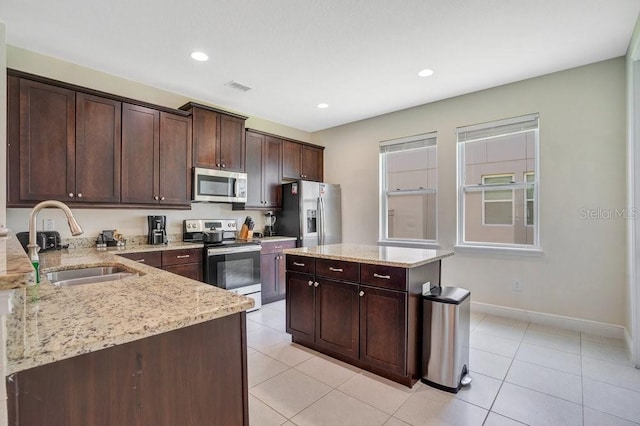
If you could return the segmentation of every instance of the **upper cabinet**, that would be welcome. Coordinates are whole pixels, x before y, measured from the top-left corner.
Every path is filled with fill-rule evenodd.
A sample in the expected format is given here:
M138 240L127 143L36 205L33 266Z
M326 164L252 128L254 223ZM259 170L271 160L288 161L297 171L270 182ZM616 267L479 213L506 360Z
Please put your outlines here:
M246 117L229 113L194 103L188 103L179 109L191 111L193 123L193 166L198 167L229 170L229 171L245 172L245 139L244 130Z
M120 203L120 150L121 102L86 94L40 82L8 76L8 206L28 205L47 199L54 199L70 203Z
M128 205L179 208L189 208L191 199L192 135L191 117L188 112L152 105L8 69L7 130L7 207L27 207L48 199L60 200L73 206L94 207Z
M282 177L285 179L300 179L316 181L323 181L323 147L285 140L283 142L283 154Z
M134 204L184 205L190 204L190 194L191 144L192 130L190 118L131 104L124 104L122 115L122 202Z
M246 164L248 180L247 183L247 201L244 208L253 208L257 209L268 208L277 208L281 206L281 186L282 142L280 139L253 131L246 131Z

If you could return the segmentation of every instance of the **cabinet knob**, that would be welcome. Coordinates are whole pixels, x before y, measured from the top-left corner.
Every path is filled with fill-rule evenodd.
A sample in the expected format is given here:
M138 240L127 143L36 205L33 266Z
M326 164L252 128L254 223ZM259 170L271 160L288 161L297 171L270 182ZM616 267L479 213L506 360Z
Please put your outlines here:
M82 198L83 196L83 194L82 193L78 193L77 196L78 198Z
M223 163L221 167L224 168L226 168L226 164Z
M221 164L220 163L216 163L216 167L221 167Z
M75 197L74 196L74 193L71 192L67 195L71 198Z
M318 287L319 285L319 283L318 282L314 282L314 287Z
M364 296L364 291L360 291L359 294L360 297Z
M308 285L311 287L313 285L313 281L308 281Z
M159 197L158 196L154 196L154 200L158 201L159 199Z
M163 197L160 198L161 201L164 201L165 199L164 195Z

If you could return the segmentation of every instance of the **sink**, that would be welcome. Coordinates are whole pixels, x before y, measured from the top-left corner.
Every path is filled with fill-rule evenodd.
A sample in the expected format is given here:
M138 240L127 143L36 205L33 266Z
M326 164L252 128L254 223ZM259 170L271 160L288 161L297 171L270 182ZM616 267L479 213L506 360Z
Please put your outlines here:
M98 267L90 267L57 271L53 271L46 274L47 278L56 286L69 286L85 284L105 282L119 280L129 277L140 275L118 266L100 266Z

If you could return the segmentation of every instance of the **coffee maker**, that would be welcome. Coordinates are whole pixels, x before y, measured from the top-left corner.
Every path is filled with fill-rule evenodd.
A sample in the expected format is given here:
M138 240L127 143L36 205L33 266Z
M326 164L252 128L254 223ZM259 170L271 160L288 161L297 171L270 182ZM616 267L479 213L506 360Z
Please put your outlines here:
M158 245L159 244L167 244L166 223L166 216L148 216L148 244Z
M275 230L274 226L276 221L276 217L274 216L272 212L268 211L265 215L266 216L264 233L265 237L270 236L274 236L275 234Z

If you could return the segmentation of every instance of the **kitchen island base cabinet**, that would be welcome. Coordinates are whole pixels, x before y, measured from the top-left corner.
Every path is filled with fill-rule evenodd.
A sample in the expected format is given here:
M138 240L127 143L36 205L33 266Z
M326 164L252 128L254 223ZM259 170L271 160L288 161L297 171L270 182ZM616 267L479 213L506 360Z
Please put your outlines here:
M242 312L195 325L18 372L7 378L9 424L22 426L37 425L62 426L141 425L248 425L248 390L247 379L246 314Z
M395 267L317 258L287 254L286 262L287 267L286 332L292 335L292 341L303 345L410 387L420 378L421 319L421 301L423 284L440 285L440 260L411 268Z

